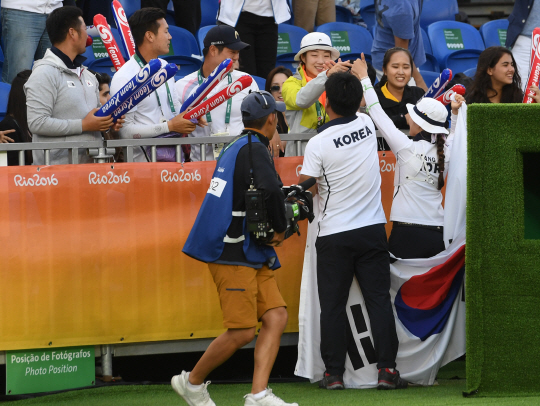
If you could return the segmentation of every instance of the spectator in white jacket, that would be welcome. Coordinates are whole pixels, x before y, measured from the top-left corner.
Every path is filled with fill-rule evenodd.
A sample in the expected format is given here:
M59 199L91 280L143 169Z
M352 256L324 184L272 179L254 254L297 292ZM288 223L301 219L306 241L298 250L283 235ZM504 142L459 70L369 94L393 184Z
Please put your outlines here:
M11 83L14 77L21 71L32 68L32 63L36 60L43 58L47 49L52 46L46 30L46 19L52 11L62 6L62 0L2 0L0 13L2 28L2 37L4 45L4 60L2 76L2 82Z

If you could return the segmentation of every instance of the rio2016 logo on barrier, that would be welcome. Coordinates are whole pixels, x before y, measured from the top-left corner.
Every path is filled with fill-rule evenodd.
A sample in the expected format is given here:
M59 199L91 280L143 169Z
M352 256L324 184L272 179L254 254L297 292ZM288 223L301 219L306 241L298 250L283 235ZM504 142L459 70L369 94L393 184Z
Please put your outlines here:
M101 184L109 184L130 183L130 178L127 171L122 175L117 175L110 171L105 175L100 175L94 172L90 172L88 179L90 184L96 185Z
M20 175L15 175L14 180L15 186L43 186L58 185L58 181L53 173L50 177L42 177L35 173L33 176L27 179L27 178Z
M161 171L161 182L175 182L196 181L200 181L202 177L198 172L198 169L193 172L189 172L185 173L183 169L179 169L178 173L173 173L166 170Z
M395 171L395 164L391 163L385 163L387 162L383 159L381 159L380 162L380 171L383 172L391 172Z

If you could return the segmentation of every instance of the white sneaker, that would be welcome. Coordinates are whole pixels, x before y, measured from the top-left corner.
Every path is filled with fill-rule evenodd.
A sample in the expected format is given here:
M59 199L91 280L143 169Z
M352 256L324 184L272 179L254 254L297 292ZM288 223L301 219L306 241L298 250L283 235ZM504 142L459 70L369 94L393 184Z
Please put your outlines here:
M189 406L215 406L215 403L211 399L207 389L207 387L210 383L210 381L203 384L199 390L193 390L188 387L189 372L182 371L180 375L173 376L171 380L171 385L175 392L179 395L186 401Z
M267 387L266 391L266 395L262 398L258 400L255 399L253 394L248 394L244 396L245 400L245 406L298 406L298 403L287 403L280 398L273 394L271 389Z

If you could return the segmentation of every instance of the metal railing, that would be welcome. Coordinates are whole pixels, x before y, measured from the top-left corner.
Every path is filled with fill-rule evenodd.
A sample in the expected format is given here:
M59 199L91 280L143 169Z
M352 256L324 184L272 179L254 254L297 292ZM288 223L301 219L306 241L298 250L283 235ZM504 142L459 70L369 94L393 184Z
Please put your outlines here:
M125 162L133 162L134 149L141 147L150 147L149 160L156 163L158 146L174 146L176 150L176 161L180 163L182 155L181 145L210 145L218 143L229 143L237 136L211 136L206 137L166 138L122 139L115 140L81 141L38 142L30 143L6 143L0 144L0 152L7 151L18 151L19 165L25 165L25 151L43 150L45 165L50 165L50 150L69 149L69 164L79 164L79 149L88 150L88 154L93 158L95 163L103 163L110 162L115 152L115 148L123 148ZM279 134L282 141L294 142L294 146L292 156L297 156L302 149L302 144L307 142L315 135L312 133L303 133L299 134ZM206 161L206 148L201 148L201 161ZM382 137L377 130L378 142L382 142ZM408 130L401 131L408 135Z
M21 143L4 143L0 144L0 151L18 151L19 163L20 166L25 165L25 151L41 150L44 151L44 156L45 166L50 164L50 150L66 149L70 151L69 158L69 163L74 164L79 164L79 156L78 154L80 149L98 149L104 146L103 141L61 141L59 142L43 142Z

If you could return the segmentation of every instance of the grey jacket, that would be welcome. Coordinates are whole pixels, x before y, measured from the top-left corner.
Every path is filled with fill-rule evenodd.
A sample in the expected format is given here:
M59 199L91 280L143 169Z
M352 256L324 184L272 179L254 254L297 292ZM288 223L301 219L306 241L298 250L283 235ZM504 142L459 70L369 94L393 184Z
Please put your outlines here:
M102 139L100 131L88 132L82 132L82 120L92 109L100 106L98 82L94 75L88 71L85 67L81 67L82 71L81 77L66 67L62 60L48 49L43 59L36 61L31 75L24 87L27 100L27 113L29 130L33 133L33 142L90 141ZM50 164L69 164L69 150L50 150ZM33 151L34 165L44 165L44 151ZM79 150L79 163L93 162L84 150Z

